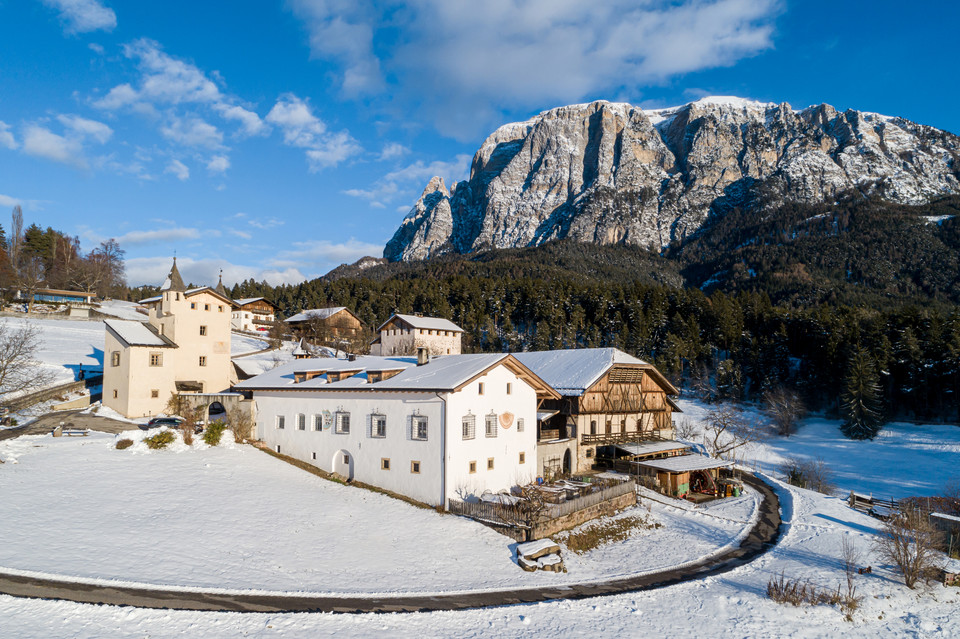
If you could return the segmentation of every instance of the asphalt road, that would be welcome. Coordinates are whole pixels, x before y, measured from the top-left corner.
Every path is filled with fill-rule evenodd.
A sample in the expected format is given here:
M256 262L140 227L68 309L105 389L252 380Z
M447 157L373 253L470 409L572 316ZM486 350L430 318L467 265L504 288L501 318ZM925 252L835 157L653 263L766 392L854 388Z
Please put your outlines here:
M94 585L47 579L40 579L0 573L0 593L22 597L67 600L72 602L185 610L250 612L334 612L338 613L405 612L466 609L565 599L578 599L654 589L723 573L745 565L775 545L782 533L779 501L771 486L754 476L746 475L743 480L763 496L757 521L739 547L688 566L652 574L615 579L604 582L548 588L534 588L429 596L406 594L389 597L346 596L342 597L247 594L224 594Z

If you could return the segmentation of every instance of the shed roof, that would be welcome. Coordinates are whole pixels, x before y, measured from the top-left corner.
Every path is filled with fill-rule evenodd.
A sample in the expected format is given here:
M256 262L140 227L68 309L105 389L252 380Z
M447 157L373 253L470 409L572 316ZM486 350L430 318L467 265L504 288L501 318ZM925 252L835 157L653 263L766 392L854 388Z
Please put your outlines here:
M673 440L657 440L653 441L637 443L617 444L616 447L634 456L640 456L660 453L668 451L689 449L689 446L681 442Z
M676 473L689 472L693 471L728 467L732 466L734 462L725 460L712 458L701 455L683 455L673 457L651 460L638 461L632 463L645 467Z
M669 394L677 394L676 389L650 364L615 348L589 348L528 352L515 354L516 358L527 366L564 396L579 396L592 386L614 365L622 365L634 367L642 367L653 375Z
M315 319L326 319L347 308L343 306L315 309L307 309L284 320L289 323L303 322Z
M399 320L409 325L414 328L429 330L441 330L457 332L463 332L463 329L449 320L443 318L425 317L415 315L399 314L395 314L378 328L378 332L394 320Z
M129 320L105 320L106 327L120 341L129 346L177 347L175 343L158 333L154 327L147 322L140 322Z

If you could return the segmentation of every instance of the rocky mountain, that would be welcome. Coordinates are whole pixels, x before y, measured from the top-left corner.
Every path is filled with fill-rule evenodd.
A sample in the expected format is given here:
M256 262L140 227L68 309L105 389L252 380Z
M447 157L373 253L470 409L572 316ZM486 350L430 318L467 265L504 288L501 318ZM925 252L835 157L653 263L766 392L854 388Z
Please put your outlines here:
M900 204L921 204L943 195L960 193L960 137L900 118L852 110L840 112L825 104L796 111L787 104L761 103L736 98L712 97L674 108L645 111L629 104L600 101L548 110L526 122L504 125L487 138L474 157L469 180L458 183L449 192L440 177L433 178L385 248L384 257L391 261L423 260L447 253L470 253L487 249L537 246L553 239L659 248L694 235L713 216L721 216L733 210L775 206L787 202L811 204L831 201L838 193L857 192Z

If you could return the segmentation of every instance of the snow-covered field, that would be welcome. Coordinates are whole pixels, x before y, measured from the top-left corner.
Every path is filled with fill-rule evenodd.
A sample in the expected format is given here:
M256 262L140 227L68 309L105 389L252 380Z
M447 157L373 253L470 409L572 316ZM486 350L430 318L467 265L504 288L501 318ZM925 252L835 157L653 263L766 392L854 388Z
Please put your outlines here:
M838 491L847 494L852 490L886 499L897 499L909 496L925 496L939 494L948 480L954 478L960 479L960 427L949 425L919 425L903 423L887 423L875 440L857 441L845 438L839 430L840 421L813 417L803 420L796 433L788 438L774 437L762 443L749 445L738 452L736 457L745 465L779 476L781 467L788 458L822 459L832 472ZM681 400L682 415L675 416L677 420L687 418L699 423L712 407L698 402ZM756 410L746 409L748 419L762 419ZM694 438L689 442L698 444L702 441Z
M664 525L581 556L564 552L568 574L522 573L513 561L511 540L473 522L420 509L380 495L324 481L247 446L176 446L170 451L146 451L141 444L120 452L112 448L115 437L94 433L88 438L23 437L0 444L0 568L97 580L110 580L184 587L334 593L443 592L562 584L659 569L694 559L735 543L754 515L754 496L718 502L705 509L678 502L669 506L649 501L618 516L647 515ZM744 461L760 468L779 489L785 532L777 546L749 564L721 575L643 593L466 611L387 615L257 614L157 611L0 597L1 635L21 637L179 636L362 637L379 634L402 637L455 637L500 636L572 637L709 634L720 637L960 637L960 589L931 584L908 591L872 548L879 522L847 507L843 500L784 485L775 479L785 457L821 458L835 471L838 488L885 495L934 494L957 472L960 427L890 424L874 442L852 442L841 437L836 422L812 417L791 438L775 438L744 450ZM832 590L845 581L839 550L844 539L852 540L874 572L854 577L861 604L849 622L838 608L829 605L793 607L774 603L766 597L766 582L781 574ZM684 415L697 420L710 408L684 401Z
M0 317L0 322L15 330L25 322L36 328L39 334L40 348L35 357L52 376L51 386L74 381L77 377L78 366L101 368L103 364L104 332L104 322L79 320Z
M116 450L113 435L93 434L86 438L23 437L0 443L0 513L0 567L95 580L113 580L168 586L333 594L358 593L453 592L563 584L647 572L698 559L735 543L752 521L757 505L753 493L697 510L649 502L623 515L648 513L664 527L641 531L625 542L581 556L568 554L566 574L522 572L513 560L513 541L479 524L458 517L444 516L371 492L322 480L246 445L227 443L220 447L175 445L171 450L149 451L141 442L126 450ZM143 430L117 436L141 440Z

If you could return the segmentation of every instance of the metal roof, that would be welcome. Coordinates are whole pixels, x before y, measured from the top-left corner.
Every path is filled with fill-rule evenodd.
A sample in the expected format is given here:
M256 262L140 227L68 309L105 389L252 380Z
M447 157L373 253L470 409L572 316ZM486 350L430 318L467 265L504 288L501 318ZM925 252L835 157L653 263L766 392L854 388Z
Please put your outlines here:
M149 323L129 320L105 320L105 326L120 340L130 346L176 347L176 344L164 336L160 335Z
M459 332L463 332L463 329L447 319L403 314L395 314L378 328L378 332L393 320L398 319L414 328L428 330L441 330Z
M733 462L720 459L716 459L700 455L680 455L682 456L670 457L660 459L631 462L640 466L676 473L727 467L733 466Z

